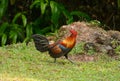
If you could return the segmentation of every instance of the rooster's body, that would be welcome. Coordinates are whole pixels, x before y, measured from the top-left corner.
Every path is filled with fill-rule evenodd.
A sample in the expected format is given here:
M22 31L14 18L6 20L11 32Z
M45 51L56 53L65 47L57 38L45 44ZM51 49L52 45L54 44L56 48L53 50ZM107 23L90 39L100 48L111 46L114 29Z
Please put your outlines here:
M56 58L58 58L62 56L66 56L64 57L69 60L71 62L73 62L69 59L68 58L68 54L72 49L75 45L76 44L76 40L77 32L74 30L70 30L71 34L70 36L65 39L61 41L55 42L57 43L49 44L49 42L46 37L36 34L32 36L35 44L36 49L41 52L45 52L48 51L51 57L55 58L55 62L56 62Z

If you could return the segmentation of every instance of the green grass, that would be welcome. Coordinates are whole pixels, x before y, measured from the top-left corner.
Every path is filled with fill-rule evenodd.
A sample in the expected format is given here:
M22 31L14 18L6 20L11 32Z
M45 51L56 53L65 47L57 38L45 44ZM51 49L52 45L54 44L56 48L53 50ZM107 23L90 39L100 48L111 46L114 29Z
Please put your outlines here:
M52 58L46 53L41 53L36 50L35 51L34 45L30 43L27 47L25 44L18 44L2 47L0 49L0 81L120 81L120 61L115 60L111 59L109 60L103 59L93 62L83 62L75 61L76 65L72 64L65 59L61 58L57 59L57 63L53 63L53 58Z

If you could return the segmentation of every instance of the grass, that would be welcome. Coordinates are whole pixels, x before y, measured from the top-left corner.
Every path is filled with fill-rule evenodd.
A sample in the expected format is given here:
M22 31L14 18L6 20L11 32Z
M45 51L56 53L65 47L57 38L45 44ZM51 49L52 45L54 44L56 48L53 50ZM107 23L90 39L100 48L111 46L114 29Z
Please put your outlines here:
M120 61L111 59L109 60L103 59L93 62L83 62L75 61L76 65L72 64L65 59L59 58L58 60L57 58L57 63L53 63L53 58L52 58L46 53L41 53L36 50L35 49L33 44L31 42L27 47L24 43L22 44L16 44L8 46L2 47L0 49L0 81L120 81Z

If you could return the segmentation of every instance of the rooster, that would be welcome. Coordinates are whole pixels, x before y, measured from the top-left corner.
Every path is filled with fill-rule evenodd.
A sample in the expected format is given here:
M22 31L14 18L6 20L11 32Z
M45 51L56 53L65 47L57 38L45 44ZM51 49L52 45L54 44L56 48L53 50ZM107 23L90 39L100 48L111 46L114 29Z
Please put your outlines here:
M71 31L70 29L71 35L66 38L62 40L51 44L45 36L40 35L36 34L32 35L32 36L36 49L41 52L45 52L48 51L49 55L54 58L54 62L56 62L56 58L58 58L62 56L66 56L64 57L72 63L74 63L68 58L68 54L72 49L75 45L76 43L77 32L75 30L71 29Z

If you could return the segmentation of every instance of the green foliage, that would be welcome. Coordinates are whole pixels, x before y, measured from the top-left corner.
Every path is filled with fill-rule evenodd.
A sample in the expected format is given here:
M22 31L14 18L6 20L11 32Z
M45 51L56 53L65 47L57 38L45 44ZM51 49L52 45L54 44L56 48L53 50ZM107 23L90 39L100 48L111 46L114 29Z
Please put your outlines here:
M74 11L70 12L66 9L65 8L62 4L56 2L51 0L36 0L31 4L30 8L33 9L39 9L40 13L41 11L39 18L38 16L38 20L37 18L34 23L35 27L35 33L45 34L47 30L47 32L52 32L50 31L54 32L59 29L59 27L63 24L69 24L73 22L74 20L74 16L76 16L80 19L79 20L81 19L82 20L81 18L85 18L86 20L90 20L90 17L86 14L82 12L78 11ZM45 29L46 31L44 31Z
M26 38L30 38L30 37L32 34L32 26L29 24L27 24L27 20L26 16L22 13L17 13L13 19L11 23L5 22L0 26L0 30L1 44L3 46L7 43L16 43L18 40L19 42L24 40ZM22 19L22 24L18 24L18 20L19 20Z
M91 19L89 15L83 12L79 11L73 11L70 13L73 17L74 15L78 17L80 21L86 20L84 21L90 21Z
M117 0L118 6L119 10L120 8L120 0Z
M71 54L83 54L92 55L96 54L96 51L92 48L88 50L87 50L86 54L84 48L85 42L82 42L77 44L76 45L72 50L70 53Z
M6 44L7 39L7 35L5 34L3 34L2 37L1 44L2 46Z
M101 26L101 22L97 20L91 20L89 23L94 26Z
M84 52L84 42L80 42L82 43L76 44L76 45L72 50L70 53L73 54L83 54Z
M21 17L23 24L23 26L26 26L27 22L27 20L26 16L22 13L17 13L14 18L13 17L12 23L16 23L19 18L20 17Z
M90 20L90 18L86 13L79 11L71 11L71 12L66 9L65 6L60 3L57 2L52 0L37 0L26 2L28 1L21 1L20 5L18 0L10 0L8 3L8 0L2 0L0 4L0 19L4 19L0 21L0 38L1 42L0 42L3 47L4 45L8 44L20 42L27 42L29 41L32 34L34 33L43 34L47 34L47 35L51 33L51 32L56 34L61 25L65 24L69 24L73 22L73 21L84 20ZM7 9L7 12L9 13L4 14ZM13 8L11 7L14 7L14 10ZM10 5L7 4L9 3ZM26 4L28 5L25 5ZM12 11L11 9L12 8ZM9 9L11 10L8 10Z
M16 0L10 0L10 4L13 5L14 5Z
M25 33L26 35L26 39L25 37L24 42L29 42L30 39L32 34L33 34L33 33L32 29L33 31L32 27L32 23L28 24L27 24Z
M119 55L120 55L120 46L118 46L115 48L115 52Z
M89 49L91 50L88 50L87 54L90 55L94 55L96 53L94 49Z
M0 0L0 19L1 19L5 12L7 8L8 4L8 0Z

